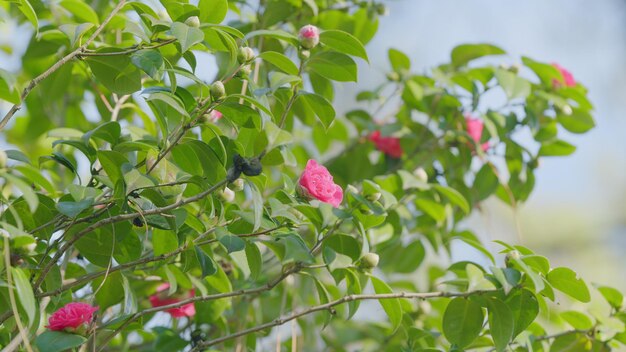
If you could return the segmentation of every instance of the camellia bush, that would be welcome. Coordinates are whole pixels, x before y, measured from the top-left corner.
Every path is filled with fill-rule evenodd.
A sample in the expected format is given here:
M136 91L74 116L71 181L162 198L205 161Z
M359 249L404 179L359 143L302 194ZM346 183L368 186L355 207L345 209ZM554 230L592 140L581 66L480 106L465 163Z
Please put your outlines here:
M531 59L503 58L503 49L486 43L455 46L448 62L428 70L412 67L407 55L390 49L387 81L378 87L360 87L354 110L336 113L336 89L357 79L357 66L370 73L365 45L376 33L385 5L371 0L163 0L159 1L13 0L0 3L0 19L8 26L20 26L14 41L28 41L16 71L0 70L1 123L6 150L0 153L1 206L0 343L6 351L443 351L606 351L626 348L624 297L617 289L583 280L569 267L553 267L548 259L517 243L488 243L500 252L492 253L464 221L490 197L516 208L528 198L534 188L536 169L543 158L573 154L575 147L566 140L595 126L585 88L564 67ZM476 261L456 261L451 248L476 249Z

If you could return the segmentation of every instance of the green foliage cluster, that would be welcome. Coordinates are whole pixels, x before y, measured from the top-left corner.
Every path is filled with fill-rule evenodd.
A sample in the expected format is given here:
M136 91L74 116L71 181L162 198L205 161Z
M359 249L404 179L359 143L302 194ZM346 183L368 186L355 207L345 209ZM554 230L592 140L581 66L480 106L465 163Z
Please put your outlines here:
M562 139L565 131L582 134L593 128L592 107L581 84L567 85L557 67L524 57L522 67L494 65L490 56L506 54L501 48L483 43L454 47L449 62L426 71L414 69L405 53L390 49L388 82L355 96L363 108L340 114L334 109L335 89L345 82L357 82L358 61L368 71L366 45L376 34L384 3L355 0L161 0L158 7L148 1L16 0L0 3L0 20L20 23L33 29L18 72L0 71L0 98L10 104L0 124L8 149L0 154L2 259L0 266L0 344L9 350L180 351L186 350L415 351L467 350L602 351L624 348L626 315L622 293L611 287L589 284L567 267L552 267L548 259L523 246L499 242L500 255L495 256L463 222L487 198L496 197L513 208L527 200L535 184L534 173L542 157L571 155L576 147ZM297 195L298 178L310 158L326 166L345 193L339 208ZM86 302L100 308L84 332L46 330L48 316L70 302ZM403 156L395 159L376 149L369 137L376 131L399 140ZM451 261L451 248L460 242L484 254L484 262ZM320 28L319 45L304 49L297 31L309 23ZM150 299L165 281L170 285L165 294L178 299L168 306L152 305ZM466 114L482 119L485 126L480 141L467 132ZM192 303L196 315L173 319L161 312ZM208 70L216 74L211 82L196 76ZM378 302L383 310L362 306L366 300ZM293 323L291 333L277 327Z

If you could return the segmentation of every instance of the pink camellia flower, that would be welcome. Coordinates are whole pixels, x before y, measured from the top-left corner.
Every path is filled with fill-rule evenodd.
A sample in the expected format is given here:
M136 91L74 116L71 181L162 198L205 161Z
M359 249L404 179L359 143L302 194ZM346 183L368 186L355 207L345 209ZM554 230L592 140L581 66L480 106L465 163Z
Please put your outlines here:
M306 49L310 49L318 45L320 32L316 26L310 25L306 25L301 28L299 32L299 37L301 45Z
M93 313L99 309L86 303L73 302L66 305L55 312L49 317L47 328L54 331L59 331L63 330L69 332L77 332L78 329L82 327L87 327L91 322L93 318Z
M576 82L571 72L561 66L557 63L552 63L552 66L556 68L561 74L566 87L572 87L576 86ZM561 83L558 79L553 79L552 84L554 88L558 88L561 87Z
M149 299L153 307L159 307L168 305L180 302L183 298L171 297L167 296L165 291L169 289L170 285L169 283L164 283L157 287L157 293L149 297ZM188 303L179 307L167 309L166 312L170 314L171 316L176 318L185 317L189 317L194 316L196 312L194 303ZM189 291L188 298L195 296L195 292L193 289Z
M469 115L466 115L465 118L467 126L467 131L470 136L476 143L480 143L484 126L481 119L475 118ZM486 142L481 145L482 150L485 151L489 148L489 142Z
M377 149L381 151L387 155L393 158L401 158L403 152L402 148L400 144L400 139L395 137L382 137L380 131L375 131L369 136L369 140L373 142Z
M214 123L215 123L223 117L223 115L220 111L214 110L213 109L210 113L210 121Z
M308 162L298 182L298 190L300 194L309 199L315 199L332 205L337 208L341 203L343 198L343 191L341 187L334 183L332 175L329 172L324 166L320 165L314 160L310 159Z

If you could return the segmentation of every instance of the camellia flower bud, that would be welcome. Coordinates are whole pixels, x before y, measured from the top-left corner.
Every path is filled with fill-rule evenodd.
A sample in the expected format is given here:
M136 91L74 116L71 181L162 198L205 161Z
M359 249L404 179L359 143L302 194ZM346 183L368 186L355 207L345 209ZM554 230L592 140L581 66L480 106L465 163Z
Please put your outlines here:
M244 187L244 180L241 178L239 178L232 182L232 190L235 191L242 191Z
M358 194L359 192L359 190L355 187L354 186L349 184L349 185L346 186L346 192L352 193L354 194Z
M192 16L188 18L187 18L185 22L188 26L198 28L200 25L200 21L198 17L199 16Z
M377 201L381 198L382 194L379 192L375 192L377 193L370 194L365 197L367 200L372 201L372 202Z
M386 75L387 79L390 81L395 82L400 81L400 75L396 72L388 72Z
M214 100L219 101L225 98L226 94L224 85L222 81L215 81L210 87L210 92L211 96Z
M379 255L375 253L366 253L361 259L360 267L364 269L370 269L374 268L378 265L379 261Z
M508 252L505 257L505 265L508 267L512 266L511 261L515 260L519 260L521 257L520 252L516 250L515 250Z
M241 67L239 71L240 75L244 77L249 76L252 71L251 66L249 65L245 65Z
M308 50L300 50L298 53L298 58L301 60L305 60L309 59L310 55L310 51Z
M237 59L240 64L247 63L254 59L255 55L253 49L249 47L240 47L238 50Z
M426 172L423 168L419 167L420 168L415 169L413 173L419 180L425 183L429 182L428 181L428 176Z
M299 33L299 37L301 46L307 49L311 49L319 44L319 37L320 31L316 26L310 25L306 25L300 29Z
M234 201L235 197L235 192L230 189L231 188L225 187L220 193L220 195L224 201L228 202L229 203Z
M563 106L562 109L561 109L564 114L569 116L570 115L574 112L573 111L570 105L567 104Z

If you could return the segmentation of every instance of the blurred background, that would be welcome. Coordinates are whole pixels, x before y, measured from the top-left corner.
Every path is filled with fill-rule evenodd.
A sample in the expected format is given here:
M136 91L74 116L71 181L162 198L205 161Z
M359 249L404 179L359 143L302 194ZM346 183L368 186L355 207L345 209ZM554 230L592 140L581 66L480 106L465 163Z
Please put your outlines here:
M500 239L521 244L550 259L553 267L567 266L575 270L589 282L609 284L626 291L626 8L626 0L587 1L583 0L471 1L447 0L430 1L420 0L391 0L385 2L389 9L389 16L382 17L377 35L367 47L372 65L363 64L359 72L360 87L371 87L382 83L388 70L387 49L395 48L404 52L411 58L413 71L421 72L448 61L452 47L462 43L490 43L501 47L510 55L493 60L510 64L521 63L521 55L545 62L557 62L572 72L576 79L588 88L595 111L597 127L584 135L567 135L566 140L579 148L570 157L542 158L536 177L536 187L529 200L515 212L496 199L489 200L480 212L476 212L467 225L477 232L493 252L502 248L490 240ZM458 259L481 260L474 252L459 246L453 255ZM338 102L354 96L354 86L347 86ZM516 220L519 224L521 239L517 235Z

